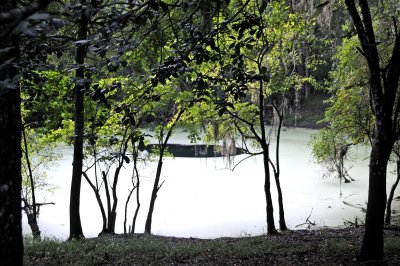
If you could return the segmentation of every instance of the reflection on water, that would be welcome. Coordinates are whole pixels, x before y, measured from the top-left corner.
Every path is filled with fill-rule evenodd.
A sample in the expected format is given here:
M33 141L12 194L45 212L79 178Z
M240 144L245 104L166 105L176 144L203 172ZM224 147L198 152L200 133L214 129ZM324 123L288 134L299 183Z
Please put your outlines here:
M266 232L265 201L263 187L263 177L262 158L257 156L242 162L233 172L227 168L227 162L222 158L165 158L163 168L162 178L165 182L158 194L153 218L152 233L171 236L210 238L226 236L258 235ZM291 229L296 229L296 225L304 223L307 217L311 214L310 220L320 226L341 226L345 220L353 220L356 216L364 220L364 214L359 210L342 202L365 206L367 197L368 177L368 160L364 160L368 154L365 148L359 148L356 152L349 174L357 181L342 185L342 197L340 197L339 181L335 179L321 179L325 169L312 162L310 147L308 147L309 136L317 131L302 129L289 129L282 132L281 153L281 181L283 192L287 225ZM69 231L69 193L72 168L72 148L63 148L63 157L58 167L50 171L51 181L59 187L54 194L41 195L42 200L56 202L55 206L46 206L41 209L39 222L43 235L66 239ZM101 230L101 216L93 192L83 178L81 201L81 219L85 237L95 237ZM154 162L142 167L141 205L137 224L137 232L143 232L156 166ZM116 227L116 233L123 233L123 218L125 199L131 186L129 169L127 168L122 173L118 187L119 206ZM171 143L188 143L183 132L179 132L172 138ZM134 200L130 202L128 222L130 221L136 207ZM278 222L276 192L273 188L273 192L276 222ZM388 189L395 179L393 174L388 175ZM24 216L24 232L31 232ZM239 154L234 160L238 162L247 156Z

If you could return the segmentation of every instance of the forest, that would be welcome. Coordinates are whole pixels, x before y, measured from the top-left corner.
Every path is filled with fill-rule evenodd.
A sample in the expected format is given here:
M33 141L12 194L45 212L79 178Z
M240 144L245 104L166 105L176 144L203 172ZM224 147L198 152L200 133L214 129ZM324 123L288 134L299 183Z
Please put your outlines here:
M400 225L398 205L391 204L399 200L400 162L400 2L396 0L211 0L0 0L0 265L84 265L103 264L118 265L177 264L237 265L302 264L400 264ZM259 236L213 239L163 237L154 233L155 214L167 184L167 158L182 157L221 157L233 173L246 161L259 158L252 166L260 169L262 201L265 233ZM283 179L285 170L295 166L284 159L283 148L290 144L283 136L292 128L314 129L308 145L313 160L342 185L356 181L350 173L351 152L363 147L368 151L365 178L368 184L366 203L361 208L366 215L359 223L357 219L341 229L299 230L287 221L289 183ZM38 220L41 211L58 203L44 200L40 193L57 192L49 177L62 159L69 156L71 150L68 168L68 210L68 241L50 241L44 236ZM91 196L96 204L90 207L100 214L101 226L97 238L85 238L81 207ZM147 202L142 201L146 186L146 167L154 165ZM31 231L31 237L22 233L23 215ZM183 135L186 144L174 144L174 137ZM221 201L230 186L221 187ZM185 168L188 178L197 171ZM315 226L309 215L304 224ZM91 190L83 197L83 185ZM183 184L178 189L190 194ZM211 184L202 186L206 190L213 189ZM121 195L121 186L128 192Z

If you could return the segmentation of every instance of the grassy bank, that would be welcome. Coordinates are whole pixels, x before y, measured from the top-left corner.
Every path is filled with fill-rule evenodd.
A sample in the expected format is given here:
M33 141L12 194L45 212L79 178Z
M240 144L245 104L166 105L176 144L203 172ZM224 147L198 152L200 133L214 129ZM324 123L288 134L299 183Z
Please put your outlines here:
M355 260L360 246L363 228L348 228L344 229L302 230L285 232L280 235L232 238L207 239L181 238L147 235L107 235L96 238L76 241L62 242L53 240L37 241L30 238L25 238L25 265L179 265L300 265L348 265L361 264ZM385 264L392 265L400 265L400 232L393 230L385 230L385 241L386 259Z

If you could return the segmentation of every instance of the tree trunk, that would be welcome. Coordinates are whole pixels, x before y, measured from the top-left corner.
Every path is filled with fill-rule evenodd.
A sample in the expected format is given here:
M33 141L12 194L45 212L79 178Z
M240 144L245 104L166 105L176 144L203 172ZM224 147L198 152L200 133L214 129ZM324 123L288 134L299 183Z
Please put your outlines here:
M32 232L33 237L36 239L41 239L41 237L39 227L37 220L38 215L37 214L37 209L35 191L35 186L34 182L33 173L30 163L30 159L27 141L25 130L24 126L22 126L22 132L24 147L24 154L26 159L29 176L31 195L32 205L31 203L32 208L30 208L29 204L27 199L25 199L25 204L26 208L24 209L26 213L28 220L28 224L30 225Z
M164 142L160 149L159 161L158 162L156 174L153 188L150 203L149 209L145 225L145 233L151 233L152 220L152 216L154 209L155 202L157 197L158 190L160 189L159 184L162 168L164 152L166 147L166 142Z
M265 177L264 189L266 198L266 206L267 224L267 228L268 234L276 234L277 232L274 222L274 213L270 187L270 179L269 158L269 152L268 147L264 148L263 146L263 158Z
M283 231L288 229L285 221L285 217L283 201L283 196L279 178L279 176L275 176L276 185L277 187L278 197L279 215L279 229Z
M21 165L21 132L20 101L19 88L6 88L0 85L0 182L0 241L0 260L3 265L22 265L23 251L21 220L21 190L22 186ZM0 80L4 81L8 77L13 77L14 70L0 69ZM0 48L8 47L4 39L0 43ZM13 53L17 53L16 48ZM2 58L1 62L6 61Z
M283 195L280 183L280 156L279 158L280 152L280 140L281 130L283 122L283 110L281 113L278 109L277 105L273 103L273 108L275 113L277 114L278 124L276 135L276 151L275 149L276 155L276 167L272 168L274 169L274 174L278 195L279 217L279 226L280 230L287 230L287 226L286 226L284 210L283 199Z
M106 231L107 220L105 211L103 203L101 199L101 197L99 189L91 182L86 172L82 172L83 175L86 180L92 189L94 193L99 207L101 212L102 218L102 231L98 234L100 235L104 232ZM96 177L97 179L97 175L96 173Z
M388 64L382 68L373 26L373 21L367 0L358 0L359 10L357 7L354 0L345 0L345 3L354 23L362 50L368 64L370 81L370 91L372 110L375 116L375 128L370 159L369 174L369 189L365 231L360 256L360 260L381 260L383 257L383 229L386 199L386 173L388 160L394 144L400 135L399 121L400 109L399 92L398 88L400 73L400 32L397 31L396 21L394 19L395 27L395 39L391 57Z
M269 154L269 145L267 142L265 126L264 115L265 104L264 103L264 88L263 83L264 82L260 81L259 86L259 92L258 90L259 96L258 102L259 114L259 124L261 133L261 137L257 138L260 145L263 151L264 177L264 190L266 198L266 206L267 224L267 228L268 234L276 234L277 232L274 222L273 206L271 194L270 181L271 177L270 176L270 172L269 165L270 161ZM259 64L259 69L261 69L261 64Z
M19 42L18 38L8 35L0 38L0 49L12 48L7 52L0 53L0 62L5 63L9 60L13 62L3 66L0 69L0 81L5 82L0 84L0 191L0 260L2 265L22 265L23 261L23 245L21 219L21 190L22 186L21 165L21 133L20 94L19 85L13 81L19 70L15 67L19 62ZM12 0L0 1L0 12L6 12L16 7L16 1ZM0 30L5 31L8 29L4 26L0 24Z
M116 210L118 203L117 191L117 187L120 171L123 165L123 159L121 158L120 160L122 161L118 167L116 169L114 176L114 180L112 188L113 202L111 212L108 218L108 233L114 234L115 232L115 226L117 214Z
M186 109L180 109L176 115L176 116L175 120L170 122L173 125L171 125L164 138L164 130L162 127L159 140L160 150L159 159L156 174L155 180L152 192L149 209L145 225L145 233L151 233L152 219L152 213L153 215L155 201L157 197L157 194L162 184L160 186L159 183L162 169L163 161L164 154L169 140L172 134L173 130L176 125L176 124L180 119L185 110Z
M397 165L397 170L396 168L397 176L395 183L392 185L390 193L387 201L386 212L385 222L386 224L390 224L391 222L391 207L392 201L394 197L394 193L397 187L400 180L400 159L398 159L396 163Z
M27 217L28 223L31 229L33 237L36 239L40 240L41 238L41 232L38 225L37 220L35 216L32 211L27 212L25 209L25 212Z
M139 173L137 167L137 156L135 152L134 156L133 161L134 159L134 172L136 175L136 197L136 201L137 205L136 208L132 221L132 225L130 233L134 233L135 231L137 217L140 209L141 204L140 203L140 178ZM132 142L132 146L134 146L133 140Z
M80 66L76 71L76 76L77 80L75 84L74 93L74 97L75 107L74 111L75 127L74 146L73 163L73 168L70 197L70 232L69 239L80 238L84 237L81 224L80 213L80 197L82 173L83 157L83 146L84 124L84 91L85 87L84 76L84 63L87 49L85 45L81 45L76 48L76 63ZM87 28L88 20L85 7L82 7L82 11L79 23L78 40L87 40Z
M385 211L386 199L386 179L387 165L392 148L384 133L378 134L373 143L370 157L369 174L369 183L368 200L364 236L360 256L360 260L381 260L383 257L383 220Z
M135 231L137 217L140 209L141 204L140 203L140 196L139 192L140 186L139 176L138 179L137 183L136 196L136 200L137 206L132 220L132 224L131 231L130 233L134 233Z
M133 190L130 190L127 198L125 203L124 216L123 229L124 227L124 234L130 233L129 232L130 230L127 231L126 227L127 221L128 209L128 205L130 201L131 196L135 189L135 188L135 187L131 189Z

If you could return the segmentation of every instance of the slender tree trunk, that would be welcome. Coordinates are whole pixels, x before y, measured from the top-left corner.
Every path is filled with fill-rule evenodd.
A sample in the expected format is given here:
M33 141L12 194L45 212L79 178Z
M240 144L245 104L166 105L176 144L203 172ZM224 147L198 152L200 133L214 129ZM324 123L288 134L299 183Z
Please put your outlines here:
M163 139L164 133L162 128L162 131L161 129L159 145L160 143L160 151L158 164L156 174L155 180L152 192L149 209L145 225L145 233L151 233L152 220L152 216L154 209L155 201L157 197L157 194L162 184L160 186L159 183L162 169L163 161L164 154L169 140L172 134L173 130L176 125L176 124L180 119L185 110L186 109L180 109L178 112L174 121L172 121L172 125L168 130L165 136L164 141Z
M134 233L135 232L136 222L140 207L141 206L140 201L140 180L139 173L137 167L137 156L135 152L134 157L134 171L136 175L136 197L136 201L137 205L136 208L132 221L132 227L130 233ZM132 142L132 146L134 146L133 140Z
M80 213L80 197L82 173L83 157L83 146L84 124L84 91L85 87L84 76L84 65L87 49L85 45L81 45L76 48L76 63L80 66L76 71L77 81L74 90L74 97L75 107L74 111L75 129L73 163L73 168L70 197L70 232L69 239L80 238L84 237L81 224ZM87 35L88 19L85 7L82 7L81 17L79 21L78 40L87 40Z
M111 212L108 218L108 225L107 232L113 234L115 233L115 226L117 214L116 210L118 205L117 186L121 169L123 167L124 163L124 158L122 157L126 156L126 152L128 147L128 142L130 138L126 136L127 131L125 131L124 138L124 140L120 149L120 155L117 168L115 169L112 187L110 188L112 189L113 203L112 207Z
M122 162L117 168L114 175L114 180L112 189L113 203L110 216L108 218L108 233L114 234L115 232L115 226L117 214L116 210L118 203L117 188L118 178L119 180L120 169L122 168L123 164ZM123 161L122 157L121 160Z
M145 225L145 233L151 233L152 220L152 216L154 209L155 202L157 197L158 190L160 189L159 185L161 174L163 162L163 158L167 142L164 142L161 147L160 150L159 160L158 162L156 174L153 188L150 203L149 209Z
M31 212L29 207L28 200L25 200L25 204L26 208L25 210L28 220L28 224L30 225L32 232L33 237L37 239L41 239L41 231L39 230L39 226L37 220L38 215L37 214L37 209L35 191L35 187L32 169L30 163L30 159L25 130L24 126L22 126L22 131L24 147L24 154L26 159L29 175L30 185L31 191L32 205Z
M141 204L140 203L140 193L139 195L140 184L139 175L137 180L136 187L137 187L136 192L136 200L137 206L132 220L132 224L131 233L134 233L135 231L137 217L140 209Z
M259 114L259 123L261 134L261 138L259 138L259 142L262 148L263 152L264 177L264 190L266 198L266 204L267 226L267 230L269 234L276 234L277 232L274 222L273 206L271 194L270 178L271 180L269 165L270 161L269 154L269 145L267 142L265 129L264 114L264 88L263 83L264 82L260 81L259 86L259 92L258 90L259 96L258 102Z
M107 207L107 217L110 217L111 211L111 200L110 195L108 182L106 173L103 170L102 173L102 178L103 180L106 197ZM107 222L107 226L105 226L103 231L101 232L103 233L107 233L108 223L108 219Z
M0 258L1 264L7 266L22 265L23 261L23 247L21 219L21 190L22 186L21 165L21 136L20 89L17 83L12 81L18 73L18 69L14 66L19 64L19 41L17 37L8 35L0 38L0 49L12 48L7 52L0 53L0 62L5 63L9 60L13 62L5 65L0 68L0 81L5 82L0 84L0 189ZM4 0L0 2L0 12L7 12L16 7L16 1L12 0ZM0 25L0 31L7 31L6 27Z
M128 209L128 205L132 195L135 189L135 186L131 191L130 189L126 202L125 201L124 217L123 227L124 229L124 234L126 234L130 231L129 230L127 231L126 227L127 221Z
M279 217L279 224L280 230L287 230L287 225L286 227L284 208L283 199L283 195L280 182L280 159L279 155L280 149L280 137L283 120L283 114L278 111L280 110L276 110L279 114L279 122L277 131L276 142L276 169L274 173L275 181L277 189L278 195Z
M102 226L102 231L98 234L100 235L104 232L106 231L107 219L103 203L98 189L90 180L88 176L85 172L82 172L83 175L86 180L92 189L95 194L96 199L101 212L102 217L102 221L103 225ZM96 177L97 179L97 176Z
M397 167L396 171L397 173L397 177L395 182L392 186L390 192L387 202L386 211L385 222L386 224L390 224L391 222L391 205L394 197L394 193L399 183L400 179L400 160L399 158L396 162Z
M274 221L274 213L272 199L271 192L270 179L269 158L269 152L268 147L264 147L266 148L263 148L263 158L265 177L264 190L266 198L266 206L267 224L267 228L268 234L276 234L277 232Z
M281 113L278 109L277 105L273 102L271 102L273 106L274 113L276 114L276 118L274 118L274 121L278 121L278 123L276 135L276 147L275 151L276 159L276 164L274 165L272 161L273 160L269 160L271 167L272 165L278 195L279 217L279 226L280 230L287 230L285 219L283 200L283 195L280 183L280 158L279 154L280 150L280 139L281 129L283 121L283 110Z
M278 175L275 175L275 180L277 188L278 196L279 215L279 229L283 231L288 229L285 221L285 215L283 201L283 195L280 183L280 180Z

